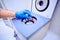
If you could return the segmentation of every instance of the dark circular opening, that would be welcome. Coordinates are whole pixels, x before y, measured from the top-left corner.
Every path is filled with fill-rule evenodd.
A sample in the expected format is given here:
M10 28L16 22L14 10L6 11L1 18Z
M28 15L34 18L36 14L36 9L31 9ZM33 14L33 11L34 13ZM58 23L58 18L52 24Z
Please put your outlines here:
M45 11L48 8L49 5L49 0L47 0L47 4L46 7L44 9L40 9L39 6L41 6L42 7L44 5L44 0L40 0L39 3L38 0L35 1L35 7L39 12L42 12ZM39 6L37 6L37 3ZM38 3L37 2L38 2Z
M43 6L43 1L39 1L39 5L42 6Z

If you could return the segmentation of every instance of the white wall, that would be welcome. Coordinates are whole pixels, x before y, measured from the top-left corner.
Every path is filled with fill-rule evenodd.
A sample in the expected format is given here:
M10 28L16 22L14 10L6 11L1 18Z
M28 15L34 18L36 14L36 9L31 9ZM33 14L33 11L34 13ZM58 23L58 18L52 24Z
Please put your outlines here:
M59 0L54 13L53 17L50 24L50 30L59 35L60 35L60 0Z
M2 0L2 2L3 2L7 9L15 11L19 11L25 9L31 10L31 0Z

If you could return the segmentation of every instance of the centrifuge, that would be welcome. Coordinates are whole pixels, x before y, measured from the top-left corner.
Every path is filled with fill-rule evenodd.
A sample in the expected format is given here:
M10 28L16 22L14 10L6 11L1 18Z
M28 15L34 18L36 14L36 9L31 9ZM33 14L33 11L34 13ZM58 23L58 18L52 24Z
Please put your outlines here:
M16 31L15 32L20 39L21 40L42 40L42 39L45 35L49 27L49 21L51 20L55 7L57 3L57 0L1 0L2 3L1 3L4 9L12 10L16 12L17 11L23 10L26 9L32 12L32 15L38 19L32 24L25 24L23 21L22 23L20 19L15 19L17 18L13 19L9 19L10 23L11 26L12 24L12 28Z

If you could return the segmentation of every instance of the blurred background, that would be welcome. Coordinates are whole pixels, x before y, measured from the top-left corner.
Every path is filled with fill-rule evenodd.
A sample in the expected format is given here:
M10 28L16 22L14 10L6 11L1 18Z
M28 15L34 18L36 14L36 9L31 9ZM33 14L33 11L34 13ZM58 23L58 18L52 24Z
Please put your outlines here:
M29 39L24 38L24 36L21 36L22 34L16 33L19 34L19 36L16 36L16 40L25 40L26 39L26 40L60 40L60 0L57 0L57 3L52 15L52 17L50 18L51 20L46 25L44 25L45 26L38 30L37 32L34 33ZM17 10L28 9L28 10L32 11L31 6L32 4L31 3L32 1L31 0L30 1L28 0L28 1L26 0L26 1L22 0L21 3L20 3L20 0L18 0L16 1L16 0L0 0L0 9L9 9L9 10L14 10L16 12ZM9 19L3 19L3 21L5 23L5 25L7 25L12 28L12 24L10 22L7 22L8 20L10 21ZM17 3L14 2L18 2L18 4L21 4L18 6ZM11 5L9 5L11 1ZM25 3L27 6L24 5ZM26 1L28 2L26 3ZM12 5L15 4L15 5ZM23 8L20 8L23 7ZM12 4L12 3L14 3ZM22 3L24 3L22 4ZM15 31L17 31L15 30ZM52 0L51 1L52 1ZM30 3L29 3L30 2ZM28 3L28 4L27 4ZM24 5L24 6L23 6ZM13 7L12 7L13 6ZM0 20L1 21L1 20ZM13 28L14 29L14 28Z

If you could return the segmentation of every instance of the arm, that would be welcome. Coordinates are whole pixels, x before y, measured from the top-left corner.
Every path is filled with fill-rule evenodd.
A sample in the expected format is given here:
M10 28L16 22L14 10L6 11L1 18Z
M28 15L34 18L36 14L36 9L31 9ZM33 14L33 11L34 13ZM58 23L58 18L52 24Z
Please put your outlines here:
M28 14L29 15L31 15L31 12L28 10L24 10L16 12L9 10L0 10L0 18L4 18L11 17L22 18L29 18ZM27 15L26 16L26 14L27 14Z
M11 17L15 17L15 12L10 10L0 10L0 18L4 18Z

